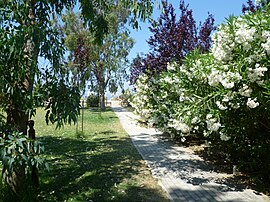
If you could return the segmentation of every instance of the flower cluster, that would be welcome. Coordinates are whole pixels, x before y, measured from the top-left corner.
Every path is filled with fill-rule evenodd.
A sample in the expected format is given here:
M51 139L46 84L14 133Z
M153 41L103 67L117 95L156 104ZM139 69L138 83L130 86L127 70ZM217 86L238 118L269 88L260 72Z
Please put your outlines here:
M133 102L133 107L149 125L157 127L163 131L176 134L183 137L195 133L202 133L206 136L217 136L224 141L229 141L232 135L231 132L236 130L230 120L227 116L231 116L232 111L237 114L239 111L251 114L257 114L256 110L260 110L265 104L262 92L267 84L269 60L267 55L269 54L270 36L269 22L265 19L270 16L266 13L249 14L239 17L231 17L226 24L221 25L213 37L213 46L209 54L201 54L195 51L186 56L185 63L181 65L174 63L168 63L167 71L153 77L143 75L138 79L136 88L137 93Z
M257 99L258 98L251 99L253 98L248 98L247 105L249 108L255 108L259 106L259 104L257 101L256 103Z
M232 54L232 50L235 46L235 42L231 39L233 38L228 27L224 26L223 25L220 29L220 31L214 34L212 38L213 42L212 52L214 57L219 61L228 61L233 59Z
M221 125L219 122L218 123L216 118L215 117L214 119L212 114L207 114L206 118L207 128L209 131L218 131Z
M224 88L230 89L234 87L235 82L239 81L243 78L242 77L238 72L234 73L229 71L219 71L215 69L213 69L211 73L208 77L208 82L210 86L217 86L221 83Z
M249 78L251 82L258 82L256 83L261 84L264 82L260 79L263 77L264 77L264 73L268 71L268 68L264 67L260 67L260 64L256 64L255 67L256 68L248 68L248 78Z
M265 42L261 45L265 51L266 51L269 56L270 54L270 31L268 30L264 30L262 33L262 38L263 38Z
M270 12L251 12L239 17L231 17L226 24L221 25L213 37L213 45L210 53L204 54L194 51L187 55L183 64L168 63L167 71L153 77L142 76L137 83L137 93L135 97L138 101L134 103L135 110L140 113L146 123L174 136L178 136L183 141L188 140L187 136L203 137L211 141L211 145L217 145L235 159L239 160L243 166L260 167L269 177L270 167L269 147L270 137L269 133L270 123L270 101L270 73L269 69L270 61ZM246 156L250 156L251 161L246 161Z

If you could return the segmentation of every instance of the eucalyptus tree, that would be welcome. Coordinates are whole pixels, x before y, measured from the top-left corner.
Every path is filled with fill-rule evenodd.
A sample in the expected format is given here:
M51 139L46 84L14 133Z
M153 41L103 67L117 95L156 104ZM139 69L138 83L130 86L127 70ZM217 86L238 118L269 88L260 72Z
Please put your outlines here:
M35 113L35 109L46 101L46 106L44 105L46 112L46 121L54 123L59 127L66 123L70 123L75 122L79 113L79 103L80 95L77 87L70 84L69 78L63 65L63 56L65 51L62 37L52 23L52 19L61 14L68 8L72 7L78 1L74 0L0 0L0 7L0 98L0 107L7 115L1 118L1 159L3 163L3 167L4 180L13 190L17 194L24 189L26 180L25 169L34 165L38 166L40 161L31 154L29 147L25 146L31 141L21 135L27 136L27 124L29 120ZM95 42L101 42L109 29L109 24L107 16L111 13L111 9L116 5L120 5L130 11L129 21L136 27L137 25L137 18L145 19L152 13L152 4L151 0L134 1L130 0L95 0L91 1L79 0L82 17L95 37ZM38 65L39 58L46 60L48 65L45 68ZM39 87L38 91L33 89Z
M91 90L98 93L100 100L100 106L102 110L105 110L105 92L107 87L111 93L116 92L119 85L121 86L126 77L127 57L129 52L133 45L133 39L129 37L129 31L125 28L125 23L129 15L128 11L119 7L115 7L113 11L107 17L109 23L108 26L108 33L99 44L92 42L96 39L82 20L81 20L80 15L71 11L62 17L64 22L63 31L66 39L65 43L69 51L69 68L73 74L74 83L81 86L83 90L88 82L90 84Z

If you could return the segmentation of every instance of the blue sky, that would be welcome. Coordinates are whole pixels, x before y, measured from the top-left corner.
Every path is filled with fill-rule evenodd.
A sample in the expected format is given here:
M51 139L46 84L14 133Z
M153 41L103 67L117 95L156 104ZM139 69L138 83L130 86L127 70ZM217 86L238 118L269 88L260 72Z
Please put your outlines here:
M207 18L209 12L214 15L215 23L217 25L222 24L220 23L225 22L225 18L231 15L239 16L242 12L242 5L248 1L244 0L185 0L185 4L189 4L189 8L193 10L193 16L197 23L202 22ZM147 53L149 49L148 45L146 41L152 35L148 28L151 25L148 23L142 23L138 24L141 26L141 30L135 31L137 30L131 30L131 37L135 39L135 44L129 55L129 59L132 59L136 57L137 53ZM179 4L180 0L168 0L174 7L176 15L180 13L179 9ZM156 19L159 17L161 11L156 8L153 14L153 18Z

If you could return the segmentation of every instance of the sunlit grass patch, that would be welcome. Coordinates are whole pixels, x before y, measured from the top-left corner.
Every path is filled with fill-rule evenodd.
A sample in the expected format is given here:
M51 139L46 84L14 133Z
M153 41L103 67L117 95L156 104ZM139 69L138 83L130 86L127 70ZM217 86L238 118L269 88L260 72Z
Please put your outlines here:
M50 170L40 172L41 188L40 200L45 201L142 201L168 201L167 196L152 177L144 162L132 144L130 139L122 128L116 115L110 110L103 112L96 110L84 109L84 115L83 134L82 130L81 116L77 125L67 126L59 130L55 130L55 126L52 125L46 126L44 119L44 112L40 108L37 112L35 128L37 137L45 146L45 156L50 165Z

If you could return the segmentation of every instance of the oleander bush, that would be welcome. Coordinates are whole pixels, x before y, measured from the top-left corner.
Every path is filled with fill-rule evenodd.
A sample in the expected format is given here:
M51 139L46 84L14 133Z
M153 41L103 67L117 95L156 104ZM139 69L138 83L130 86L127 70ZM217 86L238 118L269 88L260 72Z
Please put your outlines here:
M215 146L227 153L231 161L247 171L261 178L270 180L270 153L270 82L269 78L270 50L270 17L269 2L265 1L262 8L254 12L250 12L238 17L234 16L229 17L225 23L219 26L218 30L212 37L213 43L210 53L202 54L197 50L189 53L186 57L183 64L169 63L167 67L167 71L150 77L145 74L140 76L136 84L136 95L132 103L135 110L148 125L156 127L163 131L178 137L183 141L192 136L207 139Z

